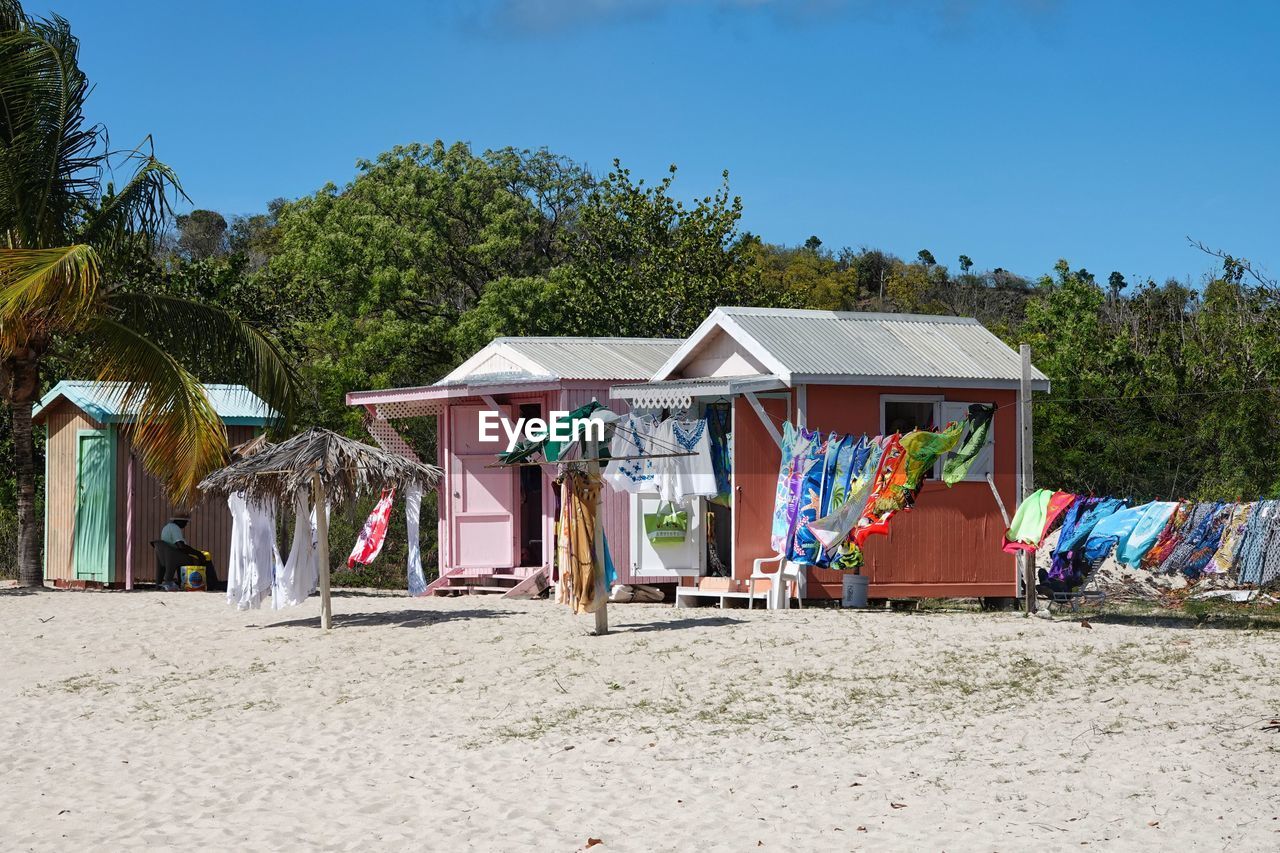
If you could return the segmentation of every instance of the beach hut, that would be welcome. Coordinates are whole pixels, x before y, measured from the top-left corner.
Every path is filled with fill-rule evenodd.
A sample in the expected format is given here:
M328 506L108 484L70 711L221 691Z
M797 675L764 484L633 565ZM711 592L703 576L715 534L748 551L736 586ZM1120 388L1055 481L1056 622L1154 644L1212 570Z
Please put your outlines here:
M726 307L716 309L646 382L614 385L611 397L632 407L702 414L711 405L728 406L732 435L732 509L714 508L718 523L708 533L733 577L705 578L705 549L679 558L690 562L665 566L675 552L644 547L639 537L632 570L645 576L665 575L682 583L680 599L746 597L755 560L772 556L770 532L780 460L781 427L784 420L826 432L876 435L940 425L964 418L971 403L995 404L991 442L963 481L948 489L936 476L926 482L914 509L895 517L888 536L871 536L864 550L870 598L973 597L1003 598L1017 595L1016 561L1000 549L1005 522L993 491L1012 509L1020 493L1015 404L1021 371L1020 356L974 319L957 317ZM841 572L812 568L805 570L807 598L830 599L842 596ZM1049 390L1048 378L1034 370L1033 390ZM638 501L631 525L638 527L644 508Z
M568 412L595 399L623 412L627 405L609 402L609 390L615 383L648 379L680 348L682 340L661 339L556 337L497 338L440 380L430 386L349 392L347 404L364 408L370 433L388 450L415 456L389 422L398 419L429 416L437 421L437 464L444 472L437 504L439 577L429 586L428 593L485 592L521 595L541 587L554 558L554 527L558 512L554 466L489 468L506 445L481 439L481 417L483 412L496 412L513 423L520 418L548 418L552 412ZM604 529L623 584L661 581L631 572L625 557L630 551L630 504L627 496L606 492Z
M156 561L150 545L169 517L182 510L171 505L160 482L146 472L133 451L129 436L135 413L123 410L123 384L85 381L61 381L44 396L34 412L34 422L47 428L45 495L45 580L61 587L124 587L128 581L155 581ZM207 396L226 428L231 446L248 440L274 420L274 414L264 402L242 385L204 385ZM222 577L228 558L231 522L224 503L206 501L190 511L185 534L189 543L211 553L215 571Z

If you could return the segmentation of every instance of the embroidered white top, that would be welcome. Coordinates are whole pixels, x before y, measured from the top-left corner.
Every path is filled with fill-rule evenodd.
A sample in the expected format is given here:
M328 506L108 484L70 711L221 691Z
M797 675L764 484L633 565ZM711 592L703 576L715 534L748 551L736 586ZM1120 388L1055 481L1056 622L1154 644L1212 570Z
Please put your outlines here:
M714 497L718 492L711 455L709 434L706 419L687 421L671 418L661 424L656 431L654 445L663 453L689 453L693 455L676 455L654 460L656 464L655 479L658 483L658 490L663 500L682 503L695 496Z
M632 493L657 491L655 477L657 460L646 458L656 452L652 445L652 439L657 428L657 421L653 415L640 415L628 414L618 420L609 450L611 458L602 476L615 490ZM624 457L647 457L643 458L628 458Z

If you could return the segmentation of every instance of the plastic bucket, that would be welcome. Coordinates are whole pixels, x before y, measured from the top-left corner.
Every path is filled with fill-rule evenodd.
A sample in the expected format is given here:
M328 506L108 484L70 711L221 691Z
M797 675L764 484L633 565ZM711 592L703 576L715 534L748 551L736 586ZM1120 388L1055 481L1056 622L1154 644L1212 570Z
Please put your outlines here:
M201 591L205 590L207 585L204 566L199 565L180 566L180 572L181 588L185 591Z
M866 608L868 603L868 591L869 577L858 574L843 574L842 607L847 608Z

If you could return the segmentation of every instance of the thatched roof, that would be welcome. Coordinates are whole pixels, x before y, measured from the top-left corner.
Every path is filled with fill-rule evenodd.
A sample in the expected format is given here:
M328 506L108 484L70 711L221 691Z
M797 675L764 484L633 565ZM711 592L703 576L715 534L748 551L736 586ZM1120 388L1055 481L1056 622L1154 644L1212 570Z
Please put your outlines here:
M310 488L313 476L319 473L329 501L338 506L388 487L403 488L416 483L428 488L435 485L442 473L436 466L415 462L324 429L314 428L275 445L264 442L257 452L209 475L199 485L205 493L224 495L244 491L245 497L290 502L299 489Z

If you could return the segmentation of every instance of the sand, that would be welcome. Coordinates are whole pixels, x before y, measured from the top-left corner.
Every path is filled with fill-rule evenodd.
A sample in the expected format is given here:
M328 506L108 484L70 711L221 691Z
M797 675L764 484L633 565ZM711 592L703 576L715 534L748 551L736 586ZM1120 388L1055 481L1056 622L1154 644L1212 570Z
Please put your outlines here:
M1280 849L1279 735L1262 728L1280 709L1280 633L1026 619L1017 614L678 610L658 605L616 605L611 637L588 636L589 620L552 603L349 594L335 598L336 628L320 632L315 599L292 611L236 613L212 593L0 592L0 847L7 850L168 849L273 850L579 850L598 837L597 851L781 850Z

